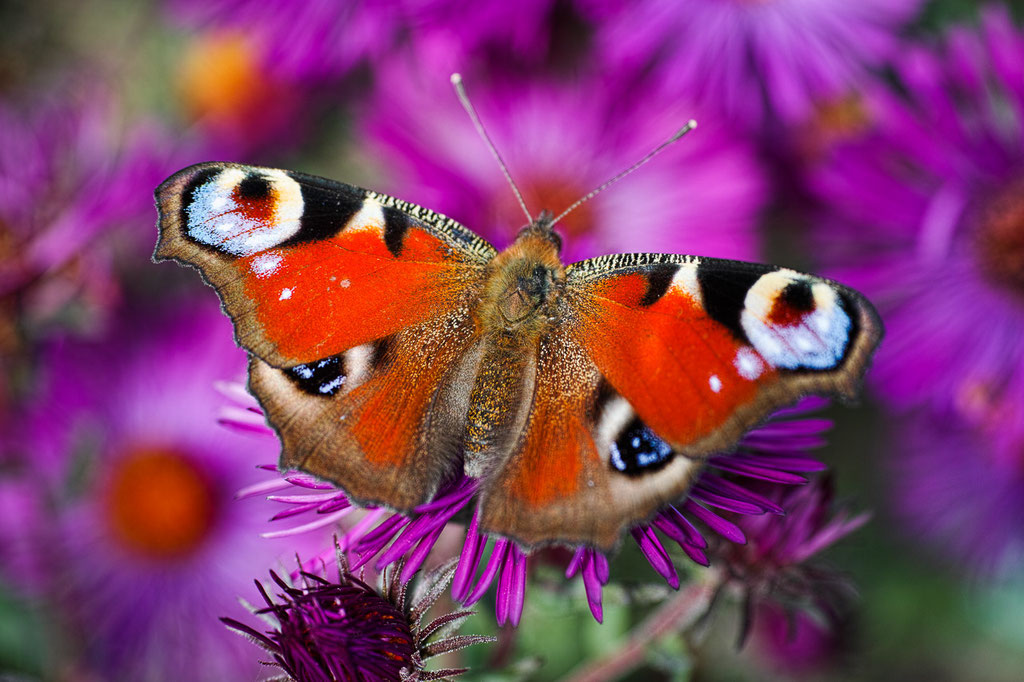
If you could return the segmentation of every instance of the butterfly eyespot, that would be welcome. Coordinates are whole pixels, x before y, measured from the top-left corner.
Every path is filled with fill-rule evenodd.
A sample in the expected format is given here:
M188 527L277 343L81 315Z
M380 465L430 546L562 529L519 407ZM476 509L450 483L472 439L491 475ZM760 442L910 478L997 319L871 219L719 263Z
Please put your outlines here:
M779 270L762 275L748 291L740 318L741 325L747 337L760 355L774 367L793 370L801 369L824 370L837 367L846 355L854 325L848 312L849 305L843 299L842 294L829 284L789 270Z
M610 463L615 470L628 475L643 474L661 469L673 458L674 452L671 446L656 435L641 420L633 418L610 445Z
M346 377L341 356L333 356L312 363L294 366L286 370L288 377L303 391L314 395L331 396L341 389L346 381Z

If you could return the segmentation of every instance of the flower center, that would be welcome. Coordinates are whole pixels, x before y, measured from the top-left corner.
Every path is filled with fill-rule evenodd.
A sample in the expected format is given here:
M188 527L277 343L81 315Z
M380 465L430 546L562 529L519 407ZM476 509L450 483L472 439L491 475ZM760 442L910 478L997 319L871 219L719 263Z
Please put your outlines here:
M289 590L290 604L272 607L280 623L280 630L274 636L281 650L281 660L301 679L399 679L401 668L412 668L415 640L408 621L400 610L360 582L354 580L340 584L325 584Z
M213 526L216 496L210 481L189 458L174 450L159 448L141 448L130 453L119 460L110 480L106 498L108 520L117 538L129 549L145 556L162 559L188 556L202 543Z
M811 160L818 160L826 156L830 149L843 142L854 138L868 129L871 124L870 116L861 98L851 94L816 103L814 113L799 130L797 141L799 149L804 156Z
M981 216L977 238L977 247L983 270L993 282L1024 297L1024 179L1012 184L989 203Z
M196 119L207 119L224 124L247 124L246 118L257 114L260 107L270 99L275 88L262 66L257 52L252 42L239 33L219 32L201 36L187 51L179 73L179 85L188 113Z

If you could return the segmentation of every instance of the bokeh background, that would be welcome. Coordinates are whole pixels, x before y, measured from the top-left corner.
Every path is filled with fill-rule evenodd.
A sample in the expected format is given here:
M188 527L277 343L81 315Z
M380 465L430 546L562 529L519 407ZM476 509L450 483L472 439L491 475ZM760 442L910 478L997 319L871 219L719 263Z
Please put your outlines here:
M561 225L568 261L622 251L661 251L767 261L821 273L857 287L875 301L889 330L859 405L829 408L835 426L817 456L829 466L827 483L850 515L870 511L871 519L816 558L844 588L844 609L828 618L760 609L741 648L744 600L727 591L696 626L651 641L628 679L1024 680L1024 11L1022 4L957 0L522 0L518 2L213 0L8 2L0 13L0 678L35 680L259 680L261 651L216 620L219 615L255 622L238 600L257 601L252 582L276 566L329 549L334 527L313 521L305 533L278 533L281 505L257 493L278 453L239 393L245 362L210 291L192 271L148 260L156 238L152 191L167 175L194 162L219 160L296 169L387 192L446 213L502 248L525 222L501 174L450 90L449 74L457 70L532 210L561 210L695 118L700 127L653 162L575 212ZM554 679L623 645L669 591L632 546L615 559L601 626L590 617L581 589L537 557L521 627L497 629L488 599L464 630L500 637L454 656L473 680Z

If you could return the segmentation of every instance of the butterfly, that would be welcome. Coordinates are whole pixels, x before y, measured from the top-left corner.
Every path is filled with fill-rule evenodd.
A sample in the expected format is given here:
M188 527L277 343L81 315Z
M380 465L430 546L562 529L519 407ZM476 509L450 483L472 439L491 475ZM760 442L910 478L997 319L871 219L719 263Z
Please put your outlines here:
M281 470L299 469L339 485L355 502L408 512L431 500L444 483L463 473L479 479L479 530L514 539L528 548L558 542L610 550L624 533L688 491L708 455L726 451L768 414L810 393L854 398L883 330L876 311L862 295L833 281L775 266L693 256L643 253L610 255L564 265L550 212L530 222L502 252L452 219L394 197L299 172L226 163L203 163L177 172L156 190L160 234L154 260L172 259L197 268L217 292L234 325L237 343L249 353L249 386L282 441Z

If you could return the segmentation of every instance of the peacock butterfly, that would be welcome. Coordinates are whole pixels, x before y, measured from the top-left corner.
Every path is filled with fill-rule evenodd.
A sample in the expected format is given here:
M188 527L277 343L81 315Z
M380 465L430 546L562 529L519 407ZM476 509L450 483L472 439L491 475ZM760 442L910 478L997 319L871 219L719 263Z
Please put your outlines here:
M545 212L521 230L513 244L501 252L454 220L394 197L303 173L227 163L202 163L175 173L156 190L160 235L154 259L173 259L197 268L218 293L235 326L237 343L249 352L249 385L282 441L281 469L300 469L338 484L354 500L407 512L432 498L444 482L462 472L480 479L479 529L532 546L560 542L611 549L623 533L687 491L707 455L726 450L770 412L810 393L854 397L883 330L873 306L860 294L835 282L775 266L671 254L619 254L563 265L551 214Z

